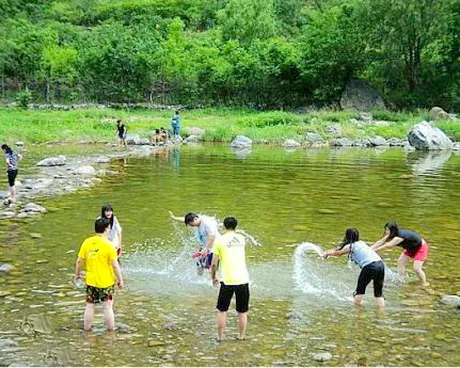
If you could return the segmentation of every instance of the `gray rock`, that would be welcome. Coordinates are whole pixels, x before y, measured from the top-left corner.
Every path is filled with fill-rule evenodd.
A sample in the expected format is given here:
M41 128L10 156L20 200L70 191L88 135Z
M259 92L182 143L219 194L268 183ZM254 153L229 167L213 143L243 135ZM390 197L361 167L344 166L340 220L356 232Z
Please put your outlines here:
M370 138L369 141L370 145L373 146L384 146L389 144L387 142L383 137L379 136L375 136L377 137Z
M452 149L456 151L459 151L460 149L460 142L455 142L453 145ZM1 195L0 197L1 199Z
M408 134L408 140L411 145L415 148L419 150L433 150L452 149L452 142L447 136L447 135L438 128L426 121L424 121L413 126Z
M389 139L388 138L387 143L392 147L401 147L405 145L405 141L394 137L393 137Z
M20 141L19 141L15 143L17 145L15 146L22 147L24 146L24 142Z
M12 271L16 269L16 267L10 264L6 263L0 265L0 272L6 273L10 273Z
M451 118L449 114L441 108L439 107L434 107L429 111L428 116L430 120L439 120L437 119L451 120Z
M142 138L140 139L138 144L141 145L150 145L150 142L148 138Z
M62 155L58 155L60 156L47 158L42 160L35 165L39 166L43 166L47 167L54 166L62 166L66 164L66 157Z
M332 359L332 354L328 352L322 352L320 353L316 353L312 355L312 359L319 362L323 362L328 361Z
M18 346L18 343L16 341L9 339L0 339L0 351L7 348L16 347Z
M347 138L341 138L337 139L334 139L329 142L330 146L351 146L352 144L352 142Z
M322 136L318 133L314 132L307 132L306 137L305 135L305 140L309 143L311 143L322 142L323 140Z
M301 145L300 143L295 140L291 139L286 139L284 143L283 144L284 147L300 147Z
M199 137L205 134L206 132L205 130L197 127L192 127L188 128L183 129L190 135L195 135Z
M141 140L140 136L137 134L127 134L126 139L126 143L129 145L139 145Z
M187 137L184 141L184 143L195 143L199 142L200 138L200 137L195 135L191 135Z
M15 217L15 212L11 211L2 211L4 212L0 212L0 218L3 219L9 219Z
M231 141L231 146L236 148L241 147L248 147L252 146L253 141L249 138L245 136L243 136L239 135L241 136L236 136L232 142Z
M325 132L329 134L334 135L336 136L341 134L341 131L339 127L331 125L330 125L325 128Z
M385 109L385 106L383 100L377 91L366 82L359 80L351 80L347 85L345 90L341 98L340 104L342 108L347 109L356 109L362 111L368 111L374 109Z
M78 168L74 171L74 174L81 175L96 175L96 171L92 166L88 165L86 166L82 166Z
M5 191L0 191L0 200L5 199L9 197L9 193Z
M27 212L44 213L48 211L43 207L34 203L30 203L26 204L22 211L23 212Z
M441 299L441 302L444 304L451 305L455 306L460 307L460 296L454 295L443 295Z
M361 112L359 115L359 120L363 121L367 123L368 123L372 122L373 118L373 115L370 113L365 112Z

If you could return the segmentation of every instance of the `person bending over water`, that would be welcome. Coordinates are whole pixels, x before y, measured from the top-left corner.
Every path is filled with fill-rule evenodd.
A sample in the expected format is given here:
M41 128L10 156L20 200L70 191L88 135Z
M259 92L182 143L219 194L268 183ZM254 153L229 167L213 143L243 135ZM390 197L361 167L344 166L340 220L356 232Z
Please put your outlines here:
M121 256L122 252L122 228L116 217L113 212L113 208L110 204L102 205L101 212L101 218L107 219L109 221L110 225L108 234L107 239L111 242L114 247L116 251L118 256Z
M214 218L208 216L191 213L186 214L185 217L177 217L169 210L170 217L174 220L184 222L186 226L190 226L195 228L195 235L200 244L199 255L197 258L198 273L202 274L204 268L210 268L212 259L212 253L214 242L219 235L218 224Z
M400 228L396 222L388 222L384 227L385 232L384 237L376 242L371 248L377 252L378 252L386 248L398 246L404 249L398 260L397 266L399 276L402 282L404 280L405 268L410 259L413 259L413 266L418 278L424 287L429 285L426 279L426 276L423 270L423 265L427 257L429 248L428 244L420 235L413 231L401 228Z
M357 229L351 228L346 230L344 238L342 242L338 248L329 250L324 253L325 257L332 256L341 256L347 254L351 260L360 266L361 270L358 280L356 291L354 293L354 301L356 305L361 305L362 303L366 288L372 279L373 280L374 292L376 303L378 307L384 307L383 289L385 272L385 268L382 260L379 255L364 242L359 240L359 233Z

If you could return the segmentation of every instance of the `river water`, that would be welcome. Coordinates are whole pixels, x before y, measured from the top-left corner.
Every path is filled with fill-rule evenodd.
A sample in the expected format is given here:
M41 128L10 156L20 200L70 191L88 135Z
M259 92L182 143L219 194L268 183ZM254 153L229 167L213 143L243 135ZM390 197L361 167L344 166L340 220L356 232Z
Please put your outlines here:
M36 200L50 211L36 220L5 220L0 223L0 261L14 264L18 271L0 277L0 347L0 364L104 366L189 366L318 365L312 355L323 352L331 353L330 366L366 364L371 365L460 366L460 311L440 303L440 294L459 294L458 269L458 217L460 213L460 155L446 153L422 154L393 149L301 149L291 152L278 148L255 147L251 152L234 152L226 146L188 146L143 158L116 159L108 168L118 172L93 188L81 190L75 194ZM236 315L231 305L225 342L215 343L215 306L218 290L212 287L208 277L197 275L190 256L196 247L191 229L169 219L168 209L179 215L192 211L215 216L220 220L231 214L238 219L242 229L255 238L246 248L251 281L251 296L248 339L242 342L236 340ZM412 268L408 267L408 284L397 284L392 277L400 251L392 250L383 253L388 275L384 290L388 305L383 314L373 307L372 286L368 289L364 308L356 309L349 303L359 271L343 257L324 261L314 252L295 252L295 246L308 241L325 249L337 245L348 227L358 227L363 240L371 242L380 238L386 221L397 221L401 226L418 231L430 244L430 253L425 268L431 286L424 290L416 283ZM101 309L97 313L94 332L87 334L81 330L85 296L71 283L77 252L82 241L92 234L93 223L103 203L112 204L123 228L125 253L122 259L126 288L115 292L115 310L118 329L115 333L104 332ZM105 153L108 147L53 147L45 149L31 148L24 163L23 175L35 173L32 163L46 155L61 152L68 155Z

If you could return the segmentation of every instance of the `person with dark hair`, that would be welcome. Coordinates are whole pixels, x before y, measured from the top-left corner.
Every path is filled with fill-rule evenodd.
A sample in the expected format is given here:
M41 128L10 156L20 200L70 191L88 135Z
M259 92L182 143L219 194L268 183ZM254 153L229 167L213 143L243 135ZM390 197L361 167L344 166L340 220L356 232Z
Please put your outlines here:
M404 280L405 268L409 260L413 259L413 267L416 274L423 286L427 286L430 284L427 281L425 273L423 270L423 265L427 257L429 248L428 243L417 233L413 231L401 228L400 228L396 222L387 222L384 227L384 236L373 245L372 244L372 249L378 252L386 248L398 246L404 249L397 262L398 273L401 280Z
M345 233L342 243L335 249L330 249L324 253L324 257L335 256L341 256L347 254L352 261L359 265L361 271L359 276L356 290L353 295L355 304L361 306L363 299L367 285L373 280L374 292L374 296L378 307L384 307L383 289L385 272L384 264L380 256L365 243L359 239L359 233L357 229L353 228L348 228Z
M118 145L122 145L121 144L126 146L127 144L126 142L127 130L126 126L123 124L121 120L117 120L117 139Z
M81 272L84 264L86 268L86 306L84 314L84 330L91 331L93 322L95 309L95 304L102 302L104 307L104 321L108 330L114 330L115 326L115 320L113 310L113 296L115 282L122 289L124 285L123 279L116 252L112 245L107 239L110 227L110 221L105 218L100 218L95 221L95 229L96 235L88 238L82 243L76 263L76 268L74 277L74 281L82 279Z
M18 153L13 151L7 144L3 144L1 147L5 154L4 156L7 167L7 173L9 185L9 193L8 204L15 200L15 184L16 178L18 173L19 161L23 157Z
M173 137L176 138L180 136L180 118L179 111L176 111L172 119L171 124L173 132Z
M113 244L118 256L121 256L122 252L122 228L117 218L113 212L113 207L109 204L104 204L101 209L101 218L109 219L110 227L107 239Z
M227 217L224 221L225 233L217 239L214 245L214 253L212 261L211 274L213 285L219 284L217 277L217 270L220 262L222 273L222 278L217 304L217 341L222 340L227 318L227 313L233 296L235 293L236 301L236 310L238 314L238 335L237 339L244 341L247 327L247 315L249 308L249 300L250 296L249 287L249 274L246 266L245 251L245 238L240 234L235 231L238 223L234 217Z
M197 239L200 244L200 248L197 253L193 256L197 259L198 273L202 274L204 268L210 268L212 259L213 245L217 237L220 235L218 229L218 224L215 218L204 215L198 215L194 213L188 213L183 217L177 217L169 210L170 217L174 220L184 222L186 226L190 226L195 228L195 234Z

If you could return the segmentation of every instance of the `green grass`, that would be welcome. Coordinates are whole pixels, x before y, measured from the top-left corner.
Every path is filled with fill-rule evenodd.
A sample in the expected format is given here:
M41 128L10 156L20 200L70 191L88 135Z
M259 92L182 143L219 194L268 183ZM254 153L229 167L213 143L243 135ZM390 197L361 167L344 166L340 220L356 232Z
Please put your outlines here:
M292 112L280 111L259 112L255 110L222 108L223 109L205 109L185 111L181 112L183 132L188 127L199 127L205 129L204 142L229 142L237 135L246 135L256 142L279 143L288 138L302 140L307 132L316 132L326 139L333 138L327 128L335 127L342 137L355 138L380 135L386 138L394 137L403 138L412 125L426 118L427 112L407 113L383 111L373 111L374 120L386 120L392 122L387 126L380 126L363 124L359 126L350 122L350 119L359 119L359 113L351 111L318 110L300 114ZM138 134L143 137L149 137L154 129L162 127L169 129L173 111L93 109L70 111L41 111L10 109L0 109L0 140L12 144L19 140L32 143L59 142L73 143L84 140L101 141L115 141L115 123L117 119L122 119L128 127L128 132ZM460 123L453 121L438 121L436 125L452 137L460 141Z

